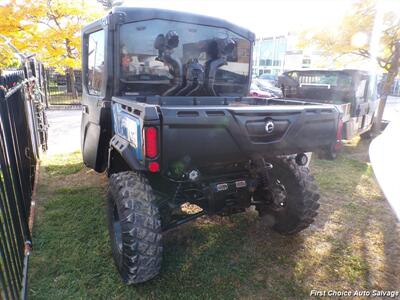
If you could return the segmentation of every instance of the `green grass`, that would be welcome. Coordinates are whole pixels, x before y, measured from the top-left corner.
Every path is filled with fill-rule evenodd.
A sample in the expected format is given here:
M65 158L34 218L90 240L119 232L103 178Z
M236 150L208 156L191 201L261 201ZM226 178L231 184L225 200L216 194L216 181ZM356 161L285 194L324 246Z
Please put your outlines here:
M181 227L164 235L164 254L161 274L152 281L135 286L126 286L121 283L112 259L105 216L105 178L85 169L81 163L79 152L70 155L48 158L43 162L39 193L39 204L33 237L34 249L31 256L29 292L32 299L232 299L236 298L257 299L306 299L312 289L350 289L395 288L399 283L397 274L400 255L399 236L393 228L395 222L375 183L368 163L342 156L336 161L313 160L312 167L322 192L321 211L315 225L295 237L283 237L271 231L259 220L254 212L250 212L225 218L207 217Z
M361 176L367 172L370 174L369 167L366 163L361 162L341 156L340 155L337 159L332 161L328 160L315 160L312 162L313 166L317 171L317 176L316 178L319 185L323 190L330 191L342 191L351 192L358 183Z
M48 158L44 161L44 169L48 175L55 176L65 176L69 175L74 174L82 170L84 166L82 160L82 156L80 152L75 152L69 155L55 155Z

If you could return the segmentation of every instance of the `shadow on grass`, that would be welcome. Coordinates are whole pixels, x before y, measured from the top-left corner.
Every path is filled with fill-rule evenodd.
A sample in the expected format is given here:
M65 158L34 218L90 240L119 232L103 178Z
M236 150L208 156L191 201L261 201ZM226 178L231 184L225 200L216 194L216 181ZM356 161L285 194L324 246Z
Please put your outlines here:
M306 292L293 276L294 256L302 244L302 237L286 238L275 235L256 221L253 212L228 218L205 218L195 223L189 224L165 235L164 244L163 268L160 276L149 282L135 286L124 286L119 279L111 254L105 216L105 196L103 190L97 187L58 188L43 206L42 215L35 226L34 237L34 254L32 255L30 277L30 294L32 299L86 298L125 299L145 298L150 299L228 299L244 296L250 297L256 293L267 293L281 299L290 294L305 296Z
M313 165L316 177L324 196L321 201L321 213L317 221L322 229L315 242L317 247L309 252L310 257L319 257L320 277L316 283L320 288L332 289L332 281L342 289L392 289L400 283L399 278L394 276L399 268L400 249L399 244L399 232L396 228L396 220L374 179L372 168L366 161L352 155L342 155L335 161L324 161L314 160ZM364 153L356 148L346 150L352 154ZM361 141L363 147L367 147L368 141ZM314 263L308 268L318 267ZM358 140L356 147L360 145Z
M59 158L46 162L48 175L57 170L58 180L63 182L46 197L34 230L34 250L32 255L30 271L30 295L32 299L57 299L68 298L99 299L225 299L240 298L263 299L306 299L312 289L350 289L394 288L398 279L394 278L399 259L399 235L393 229L393 218L375 185L370 168L366 163L342 156L336 161L313 161L314 172L322 192L320 215L315 225L296 236L283 237L271 231L251 212L226 218L205 217L165 234L163 264L161 274L153 280L136 286L125 286L121 283L112 259L105 215L105 187L96 183L89 186L68 186L69 178L77 175L80 182L88 182L87 173L74 173L81 158L73 155L69 158L65 158L66 166L61 166Z
M345 156L362 162L369 162L369 151L368 153L370 142L371 144L372 139L368 139L366 138L362 139L359 135L350 141L346 141L344 144L342 151Z

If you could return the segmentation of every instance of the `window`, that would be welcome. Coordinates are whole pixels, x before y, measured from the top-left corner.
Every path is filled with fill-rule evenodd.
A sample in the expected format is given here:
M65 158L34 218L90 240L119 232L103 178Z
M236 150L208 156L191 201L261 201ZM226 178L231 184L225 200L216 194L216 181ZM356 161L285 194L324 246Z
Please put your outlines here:
M121 93L143 95L162 95L174 89L181 82L184 75L180 68L184 70L193 63L199 64L206 70L212 61L219 57L218 49L228 41L234 41L234 45L226 59L227 63L219 67L215 76L214 87L217 95L232 96L243 95L247 93L247 88L249 72L251 46L249 41L230 31L222 28L157 19L125 24L120 27L120 55ZM173 45L165 50L160 49L166 45L168 36L174 36ZM168 54L172 62L168 63L162 53ZM160 44L156 50L155 44L156 40Z
M333 88L333 87L342 89L346 89L350 88L351 84L351 76L333 71L332 72L328 71L324 72L315 72L309 71L311 72L301 72L297 80L301 83L305 84L314 85L328 85ZM294 72L290 76L295 79Z
M105 31L102 30L89 34L88 39L88 55L86 75L87 85L88 90L90 95L100 95L103 81L102 74L103 76L104 62L104 32Z
M266 80L275 81L277 80L277 76L270 74L270 72L268 69L268 73L266 73L261 76L260 75L260 79Z
M280 66L281 62L280 60L273 60L273 66Z
M356 96L358 100L359 98L359 102L363 102L365 99L366 90L367 84L367 80L365 79L363 80L361 80L358 86L356 92Z

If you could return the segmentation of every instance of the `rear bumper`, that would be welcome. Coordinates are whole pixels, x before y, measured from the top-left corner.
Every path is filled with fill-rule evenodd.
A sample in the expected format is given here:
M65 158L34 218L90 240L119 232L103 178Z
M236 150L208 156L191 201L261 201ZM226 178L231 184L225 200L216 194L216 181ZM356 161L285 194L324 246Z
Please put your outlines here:
M255 156L271 157L306 152L313 152L331 145L335 143L339 113L334 107L326 108L321 108L285 106L261 106L259 107L227 108L205 107L188 108L182 107L162 107L162 159L169 162L184 161L192 163L198 166L214 163L233 162L245 161ZM266 128L268 123L272 124L273 129L269 133Z

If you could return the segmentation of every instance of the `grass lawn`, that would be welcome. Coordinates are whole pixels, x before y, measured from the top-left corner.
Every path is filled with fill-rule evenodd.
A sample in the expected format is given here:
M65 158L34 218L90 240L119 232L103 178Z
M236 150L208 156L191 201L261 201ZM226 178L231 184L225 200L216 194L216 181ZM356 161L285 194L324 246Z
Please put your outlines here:
M105 177L85 168L81 162L79 153L45 158L42 164L38 195L38 206L33 235L34 250L31 257L29 291L31 299L233 299L297 299L308 298L311 290L353 289L397 289L400 285L398 271L400 267L400 230L391 211L375 183L370 165L365 161L367 145L359 141L347 145L343 154L335 161L313 160L311 167L322 191L320 214L315 224L297 236L283 237L271 231L259 220L254 212L250 212L225 218L215 217L204 217L165 234L163 265L161 275L149 282L135 286L125 286L121 283L112 259L105 217L105 194L107 181Z

